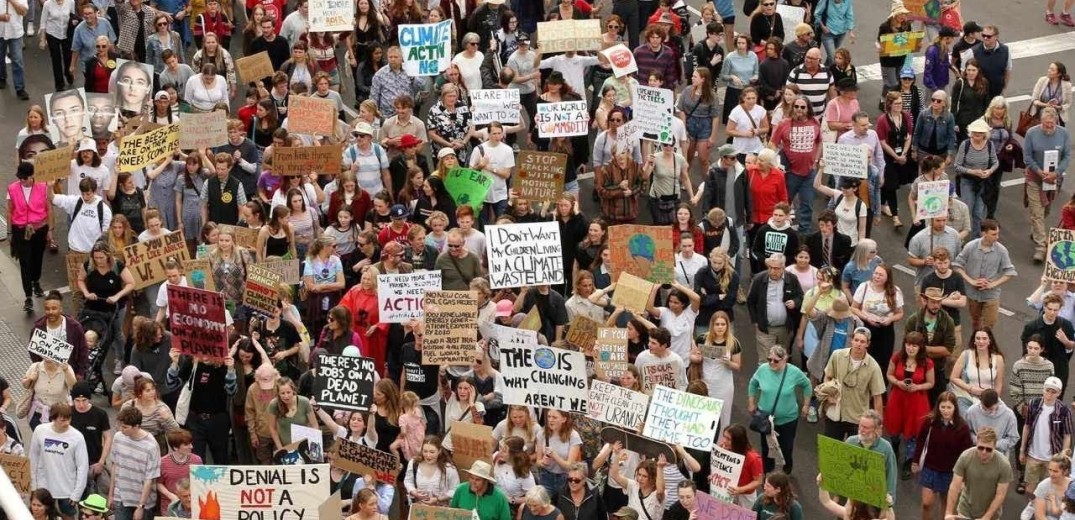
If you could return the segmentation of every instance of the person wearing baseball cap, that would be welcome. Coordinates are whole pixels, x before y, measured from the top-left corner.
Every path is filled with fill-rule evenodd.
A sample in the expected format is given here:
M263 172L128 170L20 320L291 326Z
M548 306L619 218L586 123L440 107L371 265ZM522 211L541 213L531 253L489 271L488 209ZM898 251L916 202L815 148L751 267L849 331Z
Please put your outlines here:
M420 169L423 179L430 174L430 167L425 154L418 154L424 142L412 134L405 134L400 137L399 144L400 153L390 160L389 167L392 186L391 193L396 194L409 187L409 192L412 199L417 199L421 189L420 179L415 185L415 180Z
M493 473L493 467L487 462L478 459L472 464L470 469L462 471L466 476L467 481L457 486L448 507L475 511L479 520L509 520L513 517L506 495L496 487L496 479Z
M1025 465L1024 478L1025 489L1037 490L1039 482L1048 477L1048 466L1053 457L1063 453L1064 447L1058 440L1069 438L1073 432L1073 419L1071 409L1059 398L1063 389L1063 384L1059 378L1052 376L1045 379L1041 397L1031 400L1028 405L1022 435L1020 439L1019 461Z
M386 246L389 242L397 242L403 245L407 244L407 238L412 224L407 220L410 216L410 212L406 206L402 204L394 204L389 209L390 224L381 230L378 234L378 241L382 248ZM384 256L384 252L382 252L382 257Z

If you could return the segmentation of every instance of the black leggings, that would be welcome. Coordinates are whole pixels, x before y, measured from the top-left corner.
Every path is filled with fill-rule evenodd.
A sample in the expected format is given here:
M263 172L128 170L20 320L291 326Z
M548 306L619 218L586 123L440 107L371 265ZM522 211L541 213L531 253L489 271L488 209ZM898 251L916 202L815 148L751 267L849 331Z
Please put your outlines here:
M32 298L33 283L38 283L41 277L44 251L47 244L48 225L37 229L27 240L26 233L26 228L21 226L12 226L12 245L15 257L19 260L22 286L26 298Z

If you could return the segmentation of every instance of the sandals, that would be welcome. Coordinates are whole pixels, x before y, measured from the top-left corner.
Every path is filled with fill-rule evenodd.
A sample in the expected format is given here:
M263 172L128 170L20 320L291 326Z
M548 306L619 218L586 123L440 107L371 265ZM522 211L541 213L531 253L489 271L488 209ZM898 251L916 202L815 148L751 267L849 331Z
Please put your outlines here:
M57 254L59 250L58 244L52 239L51 238L48 242L48 247L49 251L53 254Z
M1024 482L1020 482L1017 487L1016 489L1016 493L1020 495L1024 495L1026 491L1026 483Z
M892 219L893 224L896 229L902 228L903 224L898 216L893 216Z

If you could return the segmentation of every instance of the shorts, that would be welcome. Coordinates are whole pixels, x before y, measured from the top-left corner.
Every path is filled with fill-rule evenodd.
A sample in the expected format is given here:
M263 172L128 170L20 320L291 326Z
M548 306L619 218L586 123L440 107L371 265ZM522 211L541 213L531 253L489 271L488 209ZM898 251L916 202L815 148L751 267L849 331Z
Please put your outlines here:
M726 17L722 17L722 23L726 26L734 26L736 18L737 17L733 15L733 16Z
M940 472L924 467L920 470L919 484L923 487L937 493L947 493L954 475L952 472Z
M704 140L709 139L712 134L712 119L707 117L695 116L689 116L686 122L686 132L689 138L693 140Z
M68 516L73 517L79 515L79 511L75 501L68 499L58 499L55 501L58 511L64 516Z

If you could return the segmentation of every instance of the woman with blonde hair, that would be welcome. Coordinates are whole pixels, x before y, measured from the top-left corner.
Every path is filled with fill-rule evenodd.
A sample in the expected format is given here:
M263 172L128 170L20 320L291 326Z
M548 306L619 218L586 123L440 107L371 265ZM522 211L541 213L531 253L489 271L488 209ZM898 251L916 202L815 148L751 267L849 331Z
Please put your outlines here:
M740 371L742 347L735 337L731 319L725 311L717 311L710 317L708 330L704 335L697 337L691 347L687 372L688 381L701 380L706 383L709 396L728 402L733 402L735 391L734 382L736 373ZM731 424L731 410L722 410L720 424L722 430Z
M529 408L524 406L516 405L510 405L508 408L507 417L496 425L493 430L492 436L495 440L503 441L511 437L517 437L523 440L525 444L525 451L528 453L532 451L538 430L541 426L536 424L534 417Z
M17 134L15 142L16 150L26 138L32 135L43 135L51 138L50 130L48 126L48 118L44 109L39 105L34 104L28 109L25 121L25 125Z
M986 218L993 219L999 202L1000 188L1003 174L1024 166L1022 147L1014 137L1008 101L1002 96L996 96L990 102L982 119L990 126L989 139L993 146L1000 164L999 171L1002 175L992 175L987 181L984 195L986 210Z

